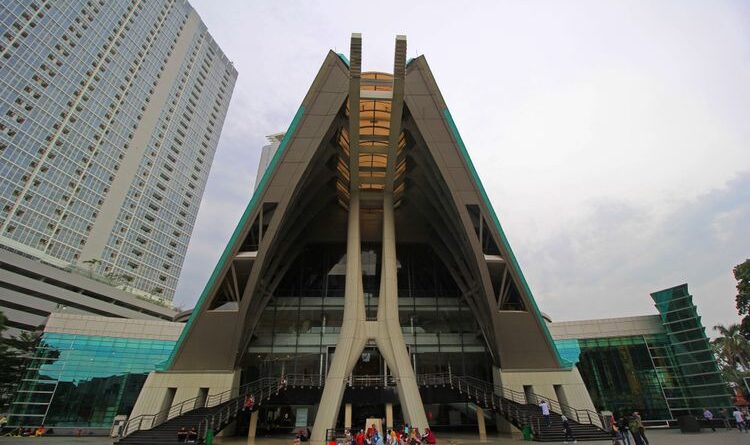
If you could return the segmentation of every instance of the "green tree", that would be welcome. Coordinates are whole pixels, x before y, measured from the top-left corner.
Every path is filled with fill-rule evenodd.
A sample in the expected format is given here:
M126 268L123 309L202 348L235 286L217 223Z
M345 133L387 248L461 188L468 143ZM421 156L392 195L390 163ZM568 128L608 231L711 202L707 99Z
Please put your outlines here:
M735 278L737 282L736 289L737 287L736 305L739 315L743 316L741 323L741 331L745 338L750 339L750 259L747 259L742 263L734 267L733 272Z
M4 411L12 401L17 386L23 377L28 361L33 355L41 334L23 331L20 335L9 338L2 337L2 333L7 329L7 319L1 311L0 313L0 362L0 411Z
M742 382L742 378L750 374L750 342L741 334L741 327L738 323L727 326L719 325L714 326L714 330L718 332L720 336L711 341L718 363L720 364L722 372L726 381L735 383L744 386Z

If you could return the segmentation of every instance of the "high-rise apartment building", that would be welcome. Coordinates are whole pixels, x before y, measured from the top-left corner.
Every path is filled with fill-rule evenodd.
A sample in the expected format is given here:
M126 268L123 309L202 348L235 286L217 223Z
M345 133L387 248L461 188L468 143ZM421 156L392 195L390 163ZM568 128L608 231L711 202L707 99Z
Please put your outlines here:
M254 189L257 189L260 182L267 169L270 164L273 157L276 153L283 139L285 133L281 132L282 133L277 133L266 136L269 144L262 147L261 154L256 175Z
M218 46L193 8L185 0L11 0L0 2L0 245L58 266L76 265L127 284L131 290L172 299L237 75L237 71Z

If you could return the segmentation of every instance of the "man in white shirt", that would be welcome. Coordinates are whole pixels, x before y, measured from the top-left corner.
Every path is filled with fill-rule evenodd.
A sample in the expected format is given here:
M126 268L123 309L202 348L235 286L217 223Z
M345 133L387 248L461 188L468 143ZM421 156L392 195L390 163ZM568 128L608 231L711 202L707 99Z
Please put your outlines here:
M545 400L542 400L542 401L539 406L540 406L543 415L545 419L546 425L547 427L551 426L550 408L548 404Z
M747 432L742 412L738 409L740 408L735 407L735 409L733 413L733 415L736 421L737 427L740 432L744 431Z
M705 408L703 413L704 419L713 432L717 432L713 424L713 413L707 408Z

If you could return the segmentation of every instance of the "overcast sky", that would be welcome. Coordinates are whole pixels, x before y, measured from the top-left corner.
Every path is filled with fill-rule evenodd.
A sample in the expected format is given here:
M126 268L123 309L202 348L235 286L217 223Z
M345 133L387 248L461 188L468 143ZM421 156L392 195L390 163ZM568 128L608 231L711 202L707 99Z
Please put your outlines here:
M175 304L193 307L252 193L260 150L266 135L286 129L329 49L347 53L350 33L363 33L363 69L391 71L395 35L408 36L408 56L425 55L541 309L557 321L655 313L648 293L687 282L707 326L736 322L732 267L750 257L750 1L520 1L516 2L396 1L301 1L191 0L213 36L240 72L178 287Z

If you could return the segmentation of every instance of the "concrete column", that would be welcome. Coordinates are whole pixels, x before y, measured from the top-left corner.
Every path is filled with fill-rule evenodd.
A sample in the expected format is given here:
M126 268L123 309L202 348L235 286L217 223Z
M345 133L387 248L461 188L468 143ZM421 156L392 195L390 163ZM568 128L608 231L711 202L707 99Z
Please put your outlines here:
M345 414L344 427L350 429L351 429L352 425L352 405L351 403L347 403L346 405L345 403Z
M386 429L391 429L394 427L393 420L393 404L391 403L386 403L385 409L386 417Z
M509 437L516 439L522 438L522 432L506 419L502 416L497 413L495 417L496 421L498 435Z
M255 445L255 440L257 428L257 423L259 410L255 409L257 410L251 412L247 440L247 445Z
M312 445L323 445L326 429L334 427L345 388L345 378L350 375L368 340L374 340L396 382L405 422L422 430L428 426L416 378L399 323L397 269L393 192L397 146L401 130L403 99L406 41L404 36L397 37L390 133L385 185L383 193L383 246L381 268L381 278L377 321L367 321L365 313L361 266L359 148L360 120L359 112L361 60L361 35L353 34L351 42L349 106L350 150L350 192L347 237L347 255L344 312L344 317L334 356L321 399L312 434Z
M404 416L404 420L412 426L423 430L429 426L424 410L415 375L403 336L399 320L396 247L393 196L392 192L385 190L383 204L383 230L381 280L378 313L378 326L376 342L389 368L396 378L398 392Z
M359 145L360 119L359 115L361 63L361 34L353 34L351 39L350 60L350 82L349 91L350 113L349 125L350 139L350 197L347 227L347 252L343 323L337 341L335 353L327 377L312 430L311 445L324 445L326 438L326 430L335 426L345 388L345 380L351 373L367 342L366 323L361 266L359 163Z
M477 417L478 425L479 438L480 442L487 442L487 437L484 413L483 409L481 407L477 407L476 413Z

